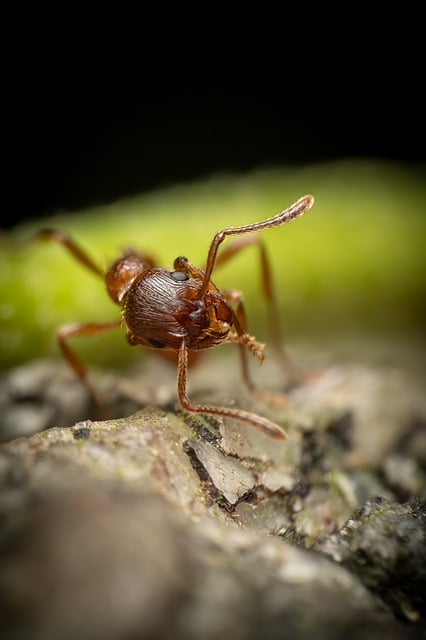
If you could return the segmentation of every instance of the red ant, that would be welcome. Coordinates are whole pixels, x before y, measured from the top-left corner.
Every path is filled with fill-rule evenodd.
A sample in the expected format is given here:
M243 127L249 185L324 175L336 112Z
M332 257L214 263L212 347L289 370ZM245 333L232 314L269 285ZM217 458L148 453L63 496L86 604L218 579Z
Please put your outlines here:
M218 248L227 236L248 234L283 225L309 210L315 201L312 195L306 195L280 213L264 221L237 227L230 227L216 233L210 246L204 271L194 266L184 257L175 258L173 271L156 267L152 259L132 249L126 250L104 273L69 235L54 229L44 229L39 234L41 238L54 240L62 244L79 262L104 279L109 296L121 309L121 320L105 323L74 323L61 327L57 334L60 349L71 367L84 384L94 404L101 410L101 404L87 377L86 368L68 344L67 339L78 336L92 336L125 326L129 344L177 353L177 391L180 404L187 411L226 416L248 423L277 439L286 440L287 436L282 428L263 417L240 409L194 404L187 395L188 353L217 346L224 342L236 343L240 349L243 379L250 391L265 401L278 398L260 389L251 381L246 355L248 350L262 362L264 345L247 332L246 316L241 294L234 291L222 291L210 280L215 266L223 264L248 244L257 244L260 249L263 289L268 304L272 337L281 354L288 371L298 375L285 352L281 347L277 308L269 264L264 246L256 234L240 238L218 256Z

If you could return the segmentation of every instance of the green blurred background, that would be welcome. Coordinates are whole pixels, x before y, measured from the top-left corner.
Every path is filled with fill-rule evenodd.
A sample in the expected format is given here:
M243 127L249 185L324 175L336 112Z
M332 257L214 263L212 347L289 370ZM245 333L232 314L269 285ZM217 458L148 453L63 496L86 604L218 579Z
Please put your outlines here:
M425 361L425 283L426 171L424 115L420 101L408 100L397 103L394 96L412 95L411 79L387 52L386 59L345 60L345 72L316 56L312 61L286 64L285 79L263 67L190 67L154 69L143 64L138 69L138 83L124 72L61 59L61 77L47 64L43 78L30 60L22 71L19 85L5 92L6 121L12 134L10 146L3 149L13 175L4 180L6 192L0 231L0 367L1 371L39 357L59 356L54 334L57 326L74 321L105 321L118 318L118 311L106 295L102 281L87 271L58 245L34 242L34 234L46 224L68 231L104 268L129 243L155 256L159 265L171 268L175 257L182 254L202 268L213 235L221 228L269 218L308 192L316 196L313 209L289 225L264 232L277 287L286 345L307 344L332 354L373 357L376 352L389 361L409 352L414 360ZM251 330L259 340L267 340L264 303L260 294L260 277L255 247L250 248L213 274L217 285L243 291ZM73 341L76 350L87 362L105 366L126 366L142 358L142 351L129 348L118 330L108 336Z
M263 235L271 260L287 343L304 342L338 351L343 340L386 344L390 355L403 344L421 356L424 347L426 262L425 257L426 217L426 185L422 173L393 163L374 161L346 160L293 168L277 168L240 174L213 176L208 179L157 190L110 204L23 223L3 233L0 242L0 320L1 366L5 369L34 358L58 354L54 332L59 325L75 321L105 321L118 318L119 310L109 301L103 282L74 260L59 244L33 241L36 231L46 224L70 232L103 268L129 244L156 256L159 266L171 268L175 257L185 254L195 265L204 266L209 245L215 232L224 227L243 224L270 217L306 193L315 195L315 205L306 215L280 228L265 231ZM256 247L250 247L214 273L214 281L221 287L241 290L245 297L250 329L261 340L267 340L265 306L260 291L260 273ZM107 336L74 340L75 348L86 361L104 366L128 365L141 356L141 351L128 347L120 330Z

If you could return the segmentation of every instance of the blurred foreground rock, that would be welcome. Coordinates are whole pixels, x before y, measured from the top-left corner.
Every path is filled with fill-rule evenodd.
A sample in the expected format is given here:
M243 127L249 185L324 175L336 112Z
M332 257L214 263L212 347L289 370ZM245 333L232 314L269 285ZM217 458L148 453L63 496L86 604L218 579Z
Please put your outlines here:
M191 396L218 403L231 402L267 415L285 427L290 439L280 443L241 423L182 413L176 406L174 385L153 375L142 382L98 376L103 395L109 399L113 415L129 415L100 422L87 420L68 426L88 409L83 391L60 363L40 362L5 375L0 388L3 442L0 446L0 638L18 640L176 638L181 640L228 638L357 639L370 638L387 640L423 637L425 625L426 545L425 463L426 459L426 408L422 385L404 372L353 366L331 367L305 385L290 392L286 408L265 407L244 395L232 381L219 391L206 391L208 379L201 374Z

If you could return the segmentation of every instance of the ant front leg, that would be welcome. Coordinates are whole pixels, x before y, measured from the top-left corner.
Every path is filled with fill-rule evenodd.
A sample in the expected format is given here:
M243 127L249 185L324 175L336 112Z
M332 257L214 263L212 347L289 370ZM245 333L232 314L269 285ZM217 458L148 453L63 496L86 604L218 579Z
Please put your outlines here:
M250 374L248 358L247 357L247 348L262 363L265 357L263 353L264 344L256 341L254 337L248 334L247 329L247 323L245 310L241 293L234 291L225 291L224 294L227 300L231 305L235 305L234 320L234 324L236 331L227 335L227 342L236 343L239 347L241 363L242 378L245 384L251 393L262 401L268 403L272 403L280 405L285 405L287 401L286 396L279 392L274 393L258 387L253 381Z
M57 333L57 337L59 346L63 355L86 389L92 402L97 409L102 418L107 418L107 413L106 408L97 395L89 381L87 375L87 370L82 362L68 344L67 340L72 337L85 336L94 336L106 333L121 326L121 321L114 321L107 323L75 323L61 327Z
M234 409L226 407L218 407L214 406L193 404L189 398L187 392L188 351L186 344L182 341L178 354L178 382L177 380L179 402L183 408L190 412L219 415L235 419L251 425L268 435L278 440L283 440L287 439L287 435L281 427L263 417L256 414L238 409Z

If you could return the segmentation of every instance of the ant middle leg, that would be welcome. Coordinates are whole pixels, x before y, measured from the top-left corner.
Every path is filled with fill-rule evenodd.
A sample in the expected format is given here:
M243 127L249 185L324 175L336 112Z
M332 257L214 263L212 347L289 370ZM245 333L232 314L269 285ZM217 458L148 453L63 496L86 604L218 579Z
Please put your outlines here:
M106 333L121 326L121 321L113 321L106 323L75 323L63 326L58 330L57 335L58 343L62 353L70 366L83 384L93 404L102 418L106 418L108 413L104 404L100 399L88 379L87 370L84 364L67 343L68 338L83 336L93 336Z

